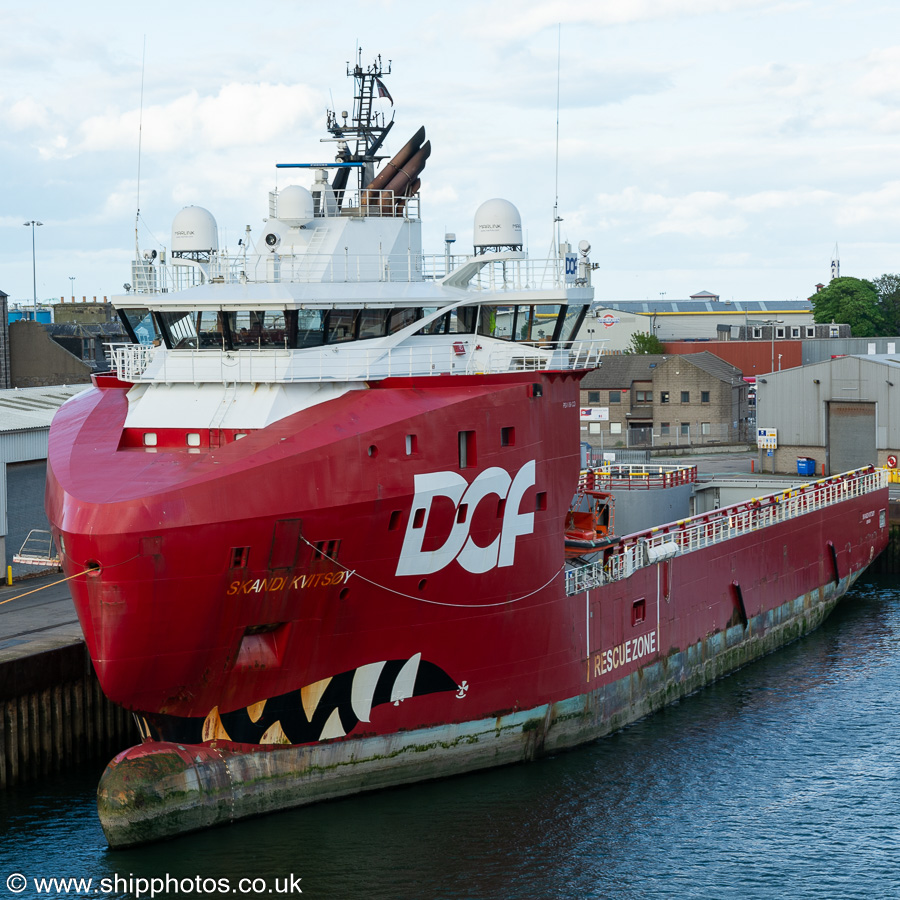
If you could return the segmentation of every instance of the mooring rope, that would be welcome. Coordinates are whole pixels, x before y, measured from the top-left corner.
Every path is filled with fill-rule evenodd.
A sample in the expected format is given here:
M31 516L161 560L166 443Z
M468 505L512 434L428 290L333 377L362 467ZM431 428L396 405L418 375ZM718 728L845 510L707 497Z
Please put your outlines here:
M317 553L321 557L328 560L345 572L350 572L357 578L379 589L407 599L431 605L469 609L489 608L508 605L522 601L540 592L550 585L565 570L565 563L544 585L522 596L492 603L480 604L468 604L444 602L408 594L379 583L362 575L355 569L351 569L325 553L318 547L300 535L300 539Z

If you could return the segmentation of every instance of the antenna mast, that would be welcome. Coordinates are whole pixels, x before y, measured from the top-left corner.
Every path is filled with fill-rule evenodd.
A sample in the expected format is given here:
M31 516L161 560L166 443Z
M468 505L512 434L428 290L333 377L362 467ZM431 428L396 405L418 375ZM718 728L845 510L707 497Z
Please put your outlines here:
M143 40L141 82L140 99L139 124L138 159L137 174L137 189L136 208L135 231L135 247L136 259L140 261L138 226L140 215L140 198L141 164L142 126L143 96L144 92L145 57L146 55L146 33Z
M338 143L338 152L336 158L338 162L359 162L359 190L365 188L374 176L376 163L387 157L376 155L393 125L394 117L385 125L383 113L373 110L374 97L386 97L393 107L393 100L381 78L391 73L391 59L384 67L380 54L369 67L364 68L361 63L362 49L357 52L356 64L352 67L347 62L347 75L354 78L354 104L352 117L348 124L348 114L344 111L339 118L334 110L327 110L327 129ZM332 187L337 191L346 187L349 169L339 169Z
M558 214L558 184L559 162L559 127L560 93L561 44L561 23L558 23L557 83L556 110L555 172L553 219L552 242L550 258L557 258L559 254L560 241L559 224L562 220Z

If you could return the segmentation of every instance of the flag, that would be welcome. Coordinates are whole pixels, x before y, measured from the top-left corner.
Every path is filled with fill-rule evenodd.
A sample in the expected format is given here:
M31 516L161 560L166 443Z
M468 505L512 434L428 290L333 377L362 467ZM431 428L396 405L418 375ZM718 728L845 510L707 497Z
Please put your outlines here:
M379 98L387 97L387 98L393 106L393 100L389 92L386 87L380 79L376 77L375 80L378 90L378 94Z

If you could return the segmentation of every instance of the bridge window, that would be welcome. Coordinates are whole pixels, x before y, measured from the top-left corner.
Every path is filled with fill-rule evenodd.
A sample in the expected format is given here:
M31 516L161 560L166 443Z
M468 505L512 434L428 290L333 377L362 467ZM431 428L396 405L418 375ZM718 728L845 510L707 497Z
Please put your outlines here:
M136 308L132 309L122 309L118 311L126 331L134 342L142 345L149 346L160 340L160 334L155 321L150 311L145 308Z
M369 310L361 310L359 314L359 325L358 338L363 339L380 337L386 335L387 320L391 310L385 309Z
M285 347L289 345L289 338L285 310L240 310L227 313L228 323L234 349L244 349L268 347Z
M514 314L515 307L505 306L481 306L478 333L485 336L510 340L513 336Z
M355 340L357 321L361 311L357 309L347 309L345 310L331 310L326 317L326 343L335 343Z
M315 346L320 346L324 340L324 311L320 309L304 309L298 311L297 335L296 346L300 349Z
M573 340L579 329L582 323L588 307L584 305L565 306L562 322L562 325L559 340L566 342Z

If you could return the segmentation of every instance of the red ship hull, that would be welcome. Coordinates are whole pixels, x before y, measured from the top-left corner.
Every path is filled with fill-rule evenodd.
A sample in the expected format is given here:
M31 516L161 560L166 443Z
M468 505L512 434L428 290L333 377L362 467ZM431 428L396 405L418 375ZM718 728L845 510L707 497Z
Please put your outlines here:
M283 806L525 758L598 737L815 627L886 543L887 488L872 490L638 569L629 577L576 593L565 589L563 526L577 479L578 377L570 372L520 375L389 379L300 412L235 442L212 436L200 452L137 449L124 436L127 386L119 383L81 395L63 407L50 432L47 507L70 576L76 607L101 684L111 699L136 712L147 742L114 760L101 787L101 816L111 844L135 843ZM207 785L173 813L155 786L158 766L180 768L183 781ZM205 745L191 759L167 741ZM235 804L235 780L244 785L245 805Z

